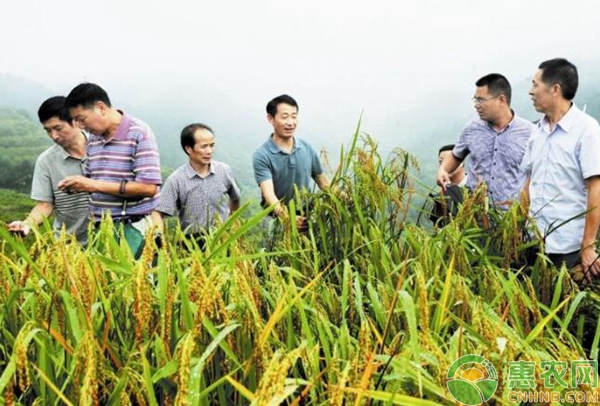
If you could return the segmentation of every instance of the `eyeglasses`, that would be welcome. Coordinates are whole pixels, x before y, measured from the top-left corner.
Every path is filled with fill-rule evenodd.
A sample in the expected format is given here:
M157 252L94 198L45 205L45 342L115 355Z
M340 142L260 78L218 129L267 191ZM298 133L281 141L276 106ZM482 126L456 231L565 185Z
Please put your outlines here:
M473 97L472 100L475 105L480 105L490 100L495 99L501 96L502 95L497 95L499 96L489 97L490 98Z

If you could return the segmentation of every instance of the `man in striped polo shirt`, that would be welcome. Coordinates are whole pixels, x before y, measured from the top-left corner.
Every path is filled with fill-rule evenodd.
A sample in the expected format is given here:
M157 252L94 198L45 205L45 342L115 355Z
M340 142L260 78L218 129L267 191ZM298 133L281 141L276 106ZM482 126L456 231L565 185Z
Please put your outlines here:
M215 139L212 129L206 125L199 123L187 125L182 131L180 139L182 148L188 156L188 162L180 167L166 180L161 192L161 199L157 209L153 214L153 220L162 229L162 217L178 214L181 226L185 233L195 239L202 249L204 242L204 235L218 217L222 220L228 219L229 214L240 207L240 191L229 166L225 164L212 159L215 143Z
M37 203L24 221L14 221L8 225L9 231L28 235L32 227L36 226L42 223L44 219L54 214L55 218L53 228L57 237L64 224L68 233L73 234L81 244L85 246L87 242L87 228L89 216L89 193L66 193L59 189L58 184L64 177L74 175L82 175L81 163L86 151L86 136L78 127L74 125L68 110L65 105L65 96L55 96L43 102L38 111L38 117L45 130L55 144L42 153L37 159L35 165L32 185L31 196Z
M149 215L157 207L159 199L159 187L161 183L160 165L158 149L153 132L147 124L112 107L108 94L99 86L91 83L83 83L74 88L67 97L67 102L72 118L90 133L87 148L87 158L84 165L84 176L73 176L65 178L59 186L65 191L78 192L83 191L91 193L90 209L95 222L99 222L104 213L108 213L116 223L132 224L143 235L151 224ZM142 238L127 238L133 253L137 255L141 252Z

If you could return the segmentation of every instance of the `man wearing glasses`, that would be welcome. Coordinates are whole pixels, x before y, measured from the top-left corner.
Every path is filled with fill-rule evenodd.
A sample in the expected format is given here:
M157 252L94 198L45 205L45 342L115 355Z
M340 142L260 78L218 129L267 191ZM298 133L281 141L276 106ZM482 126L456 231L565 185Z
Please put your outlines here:
M514 199L518 197L524 182L524 177L520 165L528 144L533 127L532 123L517 116L510 106L512 92L510 84L503 75L493 73L480 78L476 83L476 91L473 100L479 119L475 119L468 123L452 151L442 162L437 173L437 182L444 192L447 185L451 183L450 174L470 155L471 159L467 169L468 176L467 188L472 190L482 183L486 183L491 202L499 209L506 208Z

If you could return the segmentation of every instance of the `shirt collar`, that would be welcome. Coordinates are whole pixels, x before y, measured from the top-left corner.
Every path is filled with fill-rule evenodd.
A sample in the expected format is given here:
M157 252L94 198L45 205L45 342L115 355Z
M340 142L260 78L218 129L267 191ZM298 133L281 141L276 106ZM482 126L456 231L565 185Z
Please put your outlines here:
M68 151L61 146L57 144L56 145L60 148L61 152L61 156L63 160L67 160L65 159L70 158L81 160L81 159L73 157L74 156L70 155ZM89 138L87 133L85 131L81 131L87 143L88 138ZM84 156L85 158L85 154L84 152Z
M579 110L577 106L573 102L571 106L567 112L556 125L560 127L564 132L569 133L572 127L576 121ZM549 125L549 121L546 115L539 121L538 126L542 128L549 133L550 131Z
M510 109L512 116L511 120L509 122L506 127L499 132L497 131L491 123L486 121L487 124L490 129L499 134L506 131L507 130L511 127L517 118L517 115L515 111L511 109Z
M510 128L513 124L517 118L517 115L515 111L511 109L512 117L512 118L506 127L506 129Z
M285 151L274 142L273 138L273 134L272 133L269 137L268 143L268 147L270 151L272 154L283 153L287 154L287 152ZM292 153L295 150L300 149L302 148L302 144L298 142L296 142L296 138L294 136L294 145L292 149Z
M557 124L558 125L566 132L569 133L574 124L579 110L574 103L573 103L568 111Z
M200 178L202 178L194 169L190 164L191 163L187 162L185 168L186 174L189 179L191 179L196 176ZM212 160L209 166L209 172L207 176L215 174L215 171L214 166Z
M64 160L72 156L61 146L59 146L61 149L61 158Z
M116 110L122 115L122 119L113 138L111 139L116 140L125 140L127 137L131 123L132 120L130 116L122 111L120 110Z

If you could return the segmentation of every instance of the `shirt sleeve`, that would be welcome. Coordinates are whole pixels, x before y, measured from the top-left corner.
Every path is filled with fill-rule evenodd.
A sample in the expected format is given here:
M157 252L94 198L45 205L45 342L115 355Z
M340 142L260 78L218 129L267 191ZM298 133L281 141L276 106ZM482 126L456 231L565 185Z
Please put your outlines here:
M34 168L34 172L32 182L31 199L42 202L49 202L54 203L54 192L50 175L50 169L40 157L37 158Z
M589 124L581 138L580 145L580 152L579 157L583 178L587 179L591 177L600 175L600 155L600 127L595 120Z
M228 183L229 183L227 192L229 196L232 201L237 202L240 200L241 196L241 192L234 177L232 173L231 168L227 168L227 177Z
M179 189L176 181L173 176L170 176L162 187L160 195L160 200L156 210L169 216L172 216L179 212L179 208L177 203L179 200Z
M135 181L141 183L161 185L162 181L160 169L160 162L157 144L153 135L150 129L148 129L148 133L140 136L133 160L133 170L135 174Z
M323 171L319 156L318 155L314 149L309 145L308 146L310 150L311 158L311 177L315 177L320 175L323 174Z
M532 155L533 141L533 137L530 137L529 141L521 162L520 167L521 172L527 177L531 177L532 165Z
M261 151L256 151L253 156L253 167L254 171L255 179L258 185L267 180L273 179L271 168L267 158Z
M467 125L463 130L456 144L451 153L457 158L462 161L465 159L470 152L469 147L469 132L468 130L471 125Z
M86 154L82 161L82 172L83 176L90 178L91 176L91 174L89 166L89 159L86 152Z

